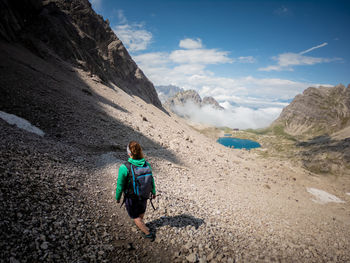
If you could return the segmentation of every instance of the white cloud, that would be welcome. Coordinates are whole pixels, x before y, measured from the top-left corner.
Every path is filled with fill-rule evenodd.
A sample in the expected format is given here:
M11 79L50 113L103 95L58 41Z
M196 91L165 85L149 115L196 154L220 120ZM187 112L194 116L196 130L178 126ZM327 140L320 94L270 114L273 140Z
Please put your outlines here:
M153 36L152 33L146 30L143 23L135 23L129 24L124 14L123 10L118 10L117 15L119 20L119 24L113 28L114 31L119 38L127 48L131 52L137 51L146 50L149 45L152 41Z
M274 13L282 17L284 17L292 15L292 11L288 8L284 6L282 6L274 10Z
M272 121L278 117L282 109L280 108L275 108L253 109L245 107L234 107L232 106L224 110L220 110L216 109L209 105L201 107L191 102L187 102L182 106L176 106L174 110L181 115L185 116L191 119L192 121L216 126L219 127L223 127L223 126L242 129L253 128L253 129L267 127Z
M129 51L133 52L134 51L139 51L147 49L148 45L151 43L152 39L152 33L144 29L142 24L136 24L132 25L127 24L123 25L119 25L114 27L114 30L116 34L122 41L125 44Z
M286 53L278 56L278 64L283 67L287 67L297 65L311 65L324 62L329 62L330 60L331 59L323 58L312 57L308 56L304 56L300 54L290 53Z
M117 9L117 15L119 22L119 24L126 24L127 22L127 20L124 14L124 11L119 9L118 11Z
M252 56L240 56L242 57L238 57L238 61L241 63L255 63L256 61L256 59Z
M232 107L239 105L255 109L260 108L278 108L280 109L285 107L290 103L288 103L281 101L269 100L261 98L247 97L238 97L233 95L231 96L218 96L217 99L223 101L220 105L225 108L229 109Z
M326 63L338 60L341 60L338 58L322 58L316 57L304 56L299 53L283 53L285 54L281 54L273 59L277 61L278 65L273 65L262 68L259 68L260 71L293 71L293 66L312 65L322 63Z
M135 60L149 79L156 85L175 85L185 89L193 89L198 91L201 96L211 96L220 101L234 101L242 105L257 107L269 105L277 99L288 99L293 98L296 94L300 93L306 88L310 86L316 86L319 84L299 82L284 79L272 78L257 78L250 76L237 78L219 77L212 72L206 69L205 63L184 63L188 61L184 59L183 63L175 64L173 60L165 53L148 53L134 57ZM261 98L253 103L251 99L247 101L247 97L254 98ZM241 97L241 100L236 99ZM280 104L278 107L282 107Z
M194 74L206 74L205 69L205 65L199 64L185 64L183 65L177 66L173 68L172 73L174 75L178 75L182 74L186 76L190 75L191 76Z
M299 53L300 55L301 53L301 55L312 51L313 50L323 47L329 44L326 42L324 43L323 43L319 45L306 50Z
M269 65L271 66L264 67L257 69L260 71L268 71L266 72L273 71L283 71L281 70L288 71L292 71L294 70L290 68L286 69L288 68L284 68L278 65Z
M169 54L165 52L155 52L153 53L147 53L139 55L133 56L133 58L136 62L148 67L152 66L165 65L170 62L169 58Z
M196 39L187 38L180 41L179 45L181 48L190 49L198 49L202 48L202 40L198 38Z
M174 62L178 63L201 64L201 63L206 64L232 63L233 61L232 59L228 57L228 52L224 51L219 51L215 49L193 49L189 50L176 50L170 53L170 59Z
M277 61L277 65L272 65L265 67L260 68L257 70L262 71L294 71L293 66L312 65L318 64L321 63L328 63L334 61L338 61L342 59L338 58L324 58L318 57L304 56L304 54L308 53L314 50L325 46L329 44L325 42L325 43L319 45L308 49L299 53L291 53L293 52L279 54L277 57L273 57L274 60Z
M164 52L152 53L148 53L134 57L135 60L150 80L156 85L167 85L171 84L187 90L192 89L196 90L202 97L207 96L213 96L219 103L230 111L225 113L207 110L207 117L202 118L205 108L198 111L190 106L183 111L186 112L194 110L191 117L198 121L211 120L209 124L242 128L256 128L266 126L276 118L281 111L283 107L287 106L286 100L293 98L309 86L319 86L319 84L299 82L285 79L273 78L256 78L252 76L248 76L236 78L224 77L219 77L207 69L207 65L213 64L233 62L233 59L229 58L227 52L214 49L191 49L185 50L181 49L168 53ZM290 67L296 63L289 64L290 60L282 56L280 60L284 68ZM296 53L304 59L297 57L296 61L300 61L305 64L314 62L307 57ZM242 61L251 61L255 58L249 57L237 57L237 62ZM270 66L271 67L280 67L280 65Z

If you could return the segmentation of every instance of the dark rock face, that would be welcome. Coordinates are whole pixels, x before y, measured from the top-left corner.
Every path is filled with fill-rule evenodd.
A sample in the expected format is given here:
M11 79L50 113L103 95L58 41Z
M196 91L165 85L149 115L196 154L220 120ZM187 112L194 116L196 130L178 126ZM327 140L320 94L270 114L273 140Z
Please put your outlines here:
M21 1L17 0L0 0L0 39L7 42L14 42L22 44L32 52L42 58L54 57L68 62L96 75L105 83L112 83L130 94L138 96L147 102L161 108L161 103L152 84L134 62L120 40L114 33L107 22L93 11L88 0L73 0L69 1L59 0L46 1L32 0Z
M340 130L350 125L350 88L342 85L338 85L332 88L322 87L317 88L311 87L305 90L302 95L297 95L294 99L282 112L278 119L272 125L282 124L285 128L285 131L293 135L317 136L324 134L330 134Z
M331 173L338 176L343 174L348 175L350 170L350 137L340 140L336 140L327 135L323 135L310 139L306 141L299 142L297 145L300 150L300 154L302 162L305 168L313 172L327 174Z

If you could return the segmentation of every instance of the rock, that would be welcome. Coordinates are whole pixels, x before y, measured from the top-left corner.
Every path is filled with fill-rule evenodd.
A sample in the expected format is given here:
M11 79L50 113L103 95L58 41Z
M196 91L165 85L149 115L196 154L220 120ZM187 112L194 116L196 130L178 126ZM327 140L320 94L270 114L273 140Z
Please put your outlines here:
M208 257L207 255L207 260L210 261L216 256L216 255L215 251L211 251L213 252L209 253Z
M133 243L128 243L127 246L127 250L129 250L130 251L135 249L133 245Z
M46 250L48 249L48 242L43 242L40 247L41 249Z
M217 261L220 262L223 257L223 255L222 254L218 254L216 257Z
M10 257L10 258L9 262L12 263L20 263L18 260L13 257Z
M186 259L187 261L192 262L196 262L197 260L197 255L194 253L191 254L186 257Z
M191 242L189 242L187 243L182 247L186 250L190 250L192 248L193 244Z

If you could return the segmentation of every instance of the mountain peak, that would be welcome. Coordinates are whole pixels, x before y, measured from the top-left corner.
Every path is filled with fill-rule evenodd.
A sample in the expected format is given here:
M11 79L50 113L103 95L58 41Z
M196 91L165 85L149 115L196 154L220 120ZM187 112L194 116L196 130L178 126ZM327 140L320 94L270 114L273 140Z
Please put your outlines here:
M285 131L293 135L315 136L335 132L345 127L350 125L350 89L341 84L333 87L308 87L303 93L296 96L292 102L288 106L284 108L278 119L273 124L281 124L285 127Z
M185 91L179 92L172 97L167 100L165 104L165 106L175 113L177 113L176 108L177 107L181 106L185 106L187 104L191 103L199 108L209 105L215 109L223 110L224 108L220 106L218 102L212 97L205 97L202 99L196 90L185 90Z

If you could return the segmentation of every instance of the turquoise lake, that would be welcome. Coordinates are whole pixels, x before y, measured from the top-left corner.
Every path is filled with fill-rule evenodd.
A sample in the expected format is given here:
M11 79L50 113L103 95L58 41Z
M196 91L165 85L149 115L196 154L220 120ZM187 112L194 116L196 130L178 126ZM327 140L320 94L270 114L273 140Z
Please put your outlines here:
M257 142L250 140L246 139L242 139L230 137L221 137L216 141L219 143L227 147L238 149L248 149L258 148L262 146Z

